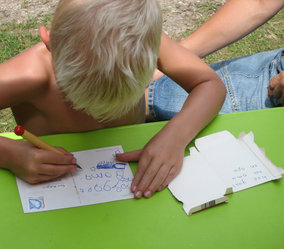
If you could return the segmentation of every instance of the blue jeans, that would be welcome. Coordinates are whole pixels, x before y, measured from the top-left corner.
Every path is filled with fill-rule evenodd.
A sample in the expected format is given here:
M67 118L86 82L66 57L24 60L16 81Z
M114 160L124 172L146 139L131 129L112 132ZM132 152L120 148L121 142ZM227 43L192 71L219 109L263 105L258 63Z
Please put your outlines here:
M268 89L270 79L284 70L284 55L283 57L284 48L281 49L254 54L217 63L210 65L216 72L225 84L227 91L226 99L219 113L220 114L261 109L276 107L280 105L280 101L273 97L268 99ZM184 102L188 96L187 92L167 76L164 76L156 81L150 83L149 88L148 102L150 114L154 117L155 120L168 120L181 110Z

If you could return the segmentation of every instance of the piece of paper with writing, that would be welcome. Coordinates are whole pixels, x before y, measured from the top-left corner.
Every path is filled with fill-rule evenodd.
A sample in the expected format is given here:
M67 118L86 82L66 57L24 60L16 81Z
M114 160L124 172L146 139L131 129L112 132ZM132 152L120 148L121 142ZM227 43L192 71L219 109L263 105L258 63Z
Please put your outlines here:
M130 186L133 179L133 175L130 166L126 163L119 162L115 160L115 154L124 152L121 146L114 146L104 148L73 152L73 153L82 169L78 169L76 173L72 174L60 179L50 182L35 185L31 185L17 178L17 182L24 213L36 212L87 205L102 203L133 198L133 195L130 190Z
M258 147L254 141L254 137L252 132L246 134L242 132L237 140L233 135L227 131L222 131L195 140L195 147L190 148L190 156L185 158L182 169L178 176L169 184L169 188L175 197L185 204L183 205L185 212L189 215L193 213L216 205L227 200L226 194L239 191L273 180L281 178L284 170L275 166L265 155L264 151Z

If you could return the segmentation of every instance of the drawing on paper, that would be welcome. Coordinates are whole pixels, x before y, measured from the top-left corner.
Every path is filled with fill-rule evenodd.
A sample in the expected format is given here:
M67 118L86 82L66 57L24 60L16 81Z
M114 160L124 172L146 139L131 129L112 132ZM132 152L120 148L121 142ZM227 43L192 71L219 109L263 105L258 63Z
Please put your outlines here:
M44 199L43 197L40 197L36 198L29 198L28 200L29 204L29 208L30 210L37 209L35 210L44 209L45 205L44 203Z
M114 146L104 148L74 152L73 153L82 169L64 178L49 182L36 185L30 185L18 178L16 178L24 212L34 212L79 206L108 202L133 198L133 194L130 189L131 184L133 179L133 175L130 166L126 163L116 161L115 157L116 153L124 152L121 146ZM43 196L39 198L31 198L31 196ZM28 205L26 201L28 198Z

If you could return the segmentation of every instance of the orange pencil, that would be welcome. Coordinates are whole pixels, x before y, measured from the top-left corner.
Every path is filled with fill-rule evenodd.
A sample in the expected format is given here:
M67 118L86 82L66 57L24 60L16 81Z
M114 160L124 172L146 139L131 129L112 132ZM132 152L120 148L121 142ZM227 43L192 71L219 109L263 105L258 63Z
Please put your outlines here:
M18 125L14 130L15 134L21 136L30 142L37 147L43 149L50 151L52 151L60 154L64 154L63 152L54 147L50 145L33 134L26 130L25 129L23 126ZM76 165L77 167L81 169L82 169L77 163Z

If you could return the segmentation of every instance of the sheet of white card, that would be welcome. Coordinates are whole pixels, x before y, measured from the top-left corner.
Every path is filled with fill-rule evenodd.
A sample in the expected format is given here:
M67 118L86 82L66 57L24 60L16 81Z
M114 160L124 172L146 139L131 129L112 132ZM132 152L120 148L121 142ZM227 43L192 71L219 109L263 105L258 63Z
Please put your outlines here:
M284 170L275 166L266 156L263 150L258 147L254 141L254 136L252 132L247 134L241 133L237 140L233 135L227 131L222 131L195 140L195 147L190 148L190 156L185 158L181 172L177 176L169 185L169 189L177 199L184 203L183 207L186 213L190 215L195 212L215 205L225 200L224 195L230 192L230 188L235 192L250 188L263 183L281 178Z
M121 163L115 160L115 154L123 152L122 146L113 146L104 148L73 152L74 155L77 159L77 163L83 168L77 170L77 172L55 181L36 185L30 185L18 178L17 177L17 182L24 213L36 212L80 206L108 202L133 198L133 195L130 190L130 187L133 177L132 171L127 163Z
M234 192L240 191L263 183L281 178L284 170L275 166L266 156L263 150L260 149L254 141L254 136L252 132L239 134L239 138L237 140L229 131L223 131L200 138L195 141L195 146L199 151L200 155L208 164L208 166L213 167L216 172L225 183L232 186Z
M203 158L199 156L199 153L194 147L190 149L190 156L184 157L183 165L181 171L175 179L169 184L169 188L173 195L180 201L184 203L183 207L185 212L190 215L203 209L229 201L225 194L233 192L232 191L231 185L227 185L220 179L212 167L208 167L207 162Z

